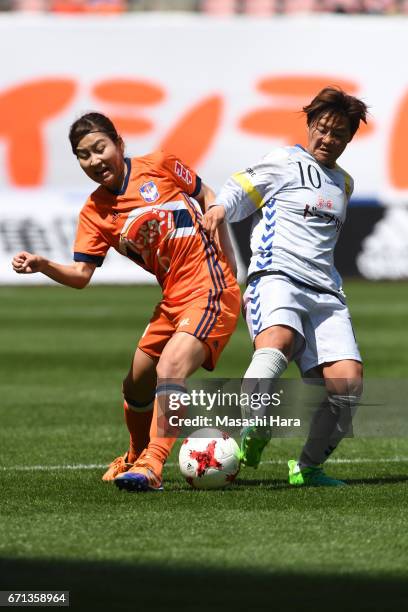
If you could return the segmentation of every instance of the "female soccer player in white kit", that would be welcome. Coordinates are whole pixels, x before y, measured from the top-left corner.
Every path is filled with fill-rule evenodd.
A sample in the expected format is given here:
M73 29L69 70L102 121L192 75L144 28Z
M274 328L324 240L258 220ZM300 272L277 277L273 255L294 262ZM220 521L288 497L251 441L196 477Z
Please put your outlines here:
M307 117L308 143L306 149L299 145L276 148L253 166L235 174L227 181L204 218L204 226L211 236L223 221L236 222L252 215L251 246L252 253L244 302L246 319L255 350L244 379L275 379L280 377L291 360L295 360L303 375L323 378L327 389L327 399L315 414L308 439L298 460L289 461L289 483L293 485L336 486L346 484L325 474L321 466L347 432L361 393L362 385L362 365L339 275L334 266L334 249L346 216L346 209L353 190L353 179L336 162L358 129L361 120L366 122L367 107L362 101L334 87L326 87L303 110ZM254 427L243 431L242 448L244 465L257 467L267 441Z

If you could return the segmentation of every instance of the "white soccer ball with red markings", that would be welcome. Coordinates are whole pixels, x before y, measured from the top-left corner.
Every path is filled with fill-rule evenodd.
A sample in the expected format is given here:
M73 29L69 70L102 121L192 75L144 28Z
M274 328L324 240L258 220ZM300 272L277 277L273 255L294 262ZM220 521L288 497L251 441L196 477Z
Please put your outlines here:
M231 484L239 472L240 464L240 450L235 440L226 433L210 428L204 428L197 431L184 440L181 446L179 456L179 463L181 472L191 486L198 489L214 489L223 488Z

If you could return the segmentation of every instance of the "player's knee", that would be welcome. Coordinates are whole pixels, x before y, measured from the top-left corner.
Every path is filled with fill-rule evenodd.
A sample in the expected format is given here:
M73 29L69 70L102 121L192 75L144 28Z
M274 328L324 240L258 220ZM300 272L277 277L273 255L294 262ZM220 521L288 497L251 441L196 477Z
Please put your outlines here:
M181 362L176 353L171 354L166 354L166 356L162 356L159 361L156 368L157 376L158 380L173 379L184 378L183 367Z
M262 331L255 339L255 346L258 351L267 348L273 350L277 350L283 354L287 360L291 359L293 354L295 344L296 334L295 330L290 328L278 325L275 325Z
M354 386L356 390L356 393L359 392L361 396L362 389L363 377L363 364L359 362L354 362L353 372L351 378L351 384L352 388Z
M342 364L342 368L338 371L333 372L330 376L325 375L325 385L329 395L338 396L351 396L361 397L363 390L363 368L362 364L356 361L350 361Z

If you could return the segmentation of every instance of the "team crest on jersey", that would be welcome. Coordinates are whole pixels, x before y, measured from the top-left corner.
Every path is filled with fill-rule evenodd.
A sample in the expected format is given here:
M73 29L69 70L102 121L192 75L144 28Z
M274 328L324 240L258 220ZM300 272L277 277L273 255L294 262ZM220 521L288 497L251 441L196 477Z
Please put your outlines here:
M148 181L150 182L145 183L141 186L139 190L141 195L146 202L150 203L154 202L158 199L160 194L156 185L153 181Z

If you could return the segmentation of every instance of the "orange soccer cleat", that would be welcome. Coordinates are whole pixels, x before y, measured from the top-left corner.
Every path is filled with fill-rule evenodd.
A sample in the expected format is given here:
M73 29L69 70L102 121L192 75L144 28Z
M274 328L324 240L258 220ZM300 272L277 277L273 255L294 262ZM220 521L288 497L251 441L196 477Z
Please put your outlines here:
M106 482L114 481L116 477L123 473L128 471L129 469L133 467L133 463L129 462L128 461L129 450L122 456L118 457L112 461L104 475L102 476L102 480Z
M157 461L151 457L144 451L139 459L134 464L131 468L120 474L114 479L114 483L118 488L132 492L163 491L162 481L161 477L157 473Z

